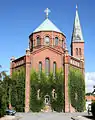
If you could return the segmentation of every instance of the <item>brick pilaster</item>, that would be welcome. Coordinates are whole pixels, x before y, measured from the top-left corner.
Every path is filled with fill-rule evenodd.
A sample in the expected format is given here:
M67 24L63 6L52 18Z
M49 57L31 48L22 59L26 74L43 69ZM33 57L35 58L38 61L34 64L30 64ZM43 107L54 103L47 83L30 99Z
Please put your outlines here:
M26 74L25 87L25 112L29 112L29 108L30 96L30 63L31 65L30 60L30 51L28 50L26 50Z
M64 93L65 97L64 95L65 99L65 112L70 112L70 105L69 101L68 88L68 80L69 66L69 57L67 49L65 52L64 59Z

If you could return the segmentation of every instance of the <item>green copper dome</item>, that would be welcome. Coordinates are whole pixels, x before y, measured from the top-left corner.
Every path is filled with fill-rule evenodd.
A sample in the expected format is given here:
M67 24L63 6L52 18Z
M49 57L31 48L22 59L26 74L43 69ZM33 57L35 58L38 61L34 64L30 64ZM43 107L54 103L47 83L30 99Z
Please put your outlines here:
M33 31L33 33L41 31L53 31L57 32L62 33L51 21L47 18L48 19L44 19L46 20L38 27Z

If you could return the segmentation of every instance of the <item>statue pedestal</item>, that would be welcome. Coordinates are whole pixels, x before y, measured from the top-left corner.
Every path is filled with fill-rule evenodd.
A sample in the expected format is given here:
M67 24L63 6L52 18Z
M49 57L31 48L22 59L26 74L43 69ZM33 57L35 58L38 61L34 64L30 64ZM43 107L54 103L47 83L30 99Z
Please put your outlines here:
M44 112L51 112L52 110L51 111L51 106L49 105L45 105L43 109L41 110Z

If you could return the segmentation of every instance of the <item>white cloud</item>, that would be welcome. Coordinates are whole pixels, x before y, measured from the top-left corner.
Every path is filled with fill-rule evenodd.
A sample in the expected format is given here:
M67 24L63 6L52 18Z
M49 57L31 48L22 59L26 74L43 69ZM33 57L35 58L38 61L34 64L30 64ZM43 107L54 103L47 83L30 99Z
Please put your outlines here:
M89 72L85 73L85 81L86 89L86 93L89 92L93 92L93 87L95 84L95 72Z

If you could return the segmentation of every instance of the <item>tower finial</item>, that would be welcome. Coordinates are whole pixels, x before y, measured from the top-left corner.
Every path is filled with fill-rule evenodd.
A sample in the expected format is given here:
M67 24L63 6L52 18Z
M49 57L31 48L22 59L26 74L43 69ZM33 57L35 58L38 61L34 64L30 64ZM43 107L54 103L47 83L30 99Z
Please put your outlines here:
M48 18L49 11L50 12L51 12L47 7L45 11L44 11L46 14L46 18Z
M76 5L76 11L78 8L77 3Z

